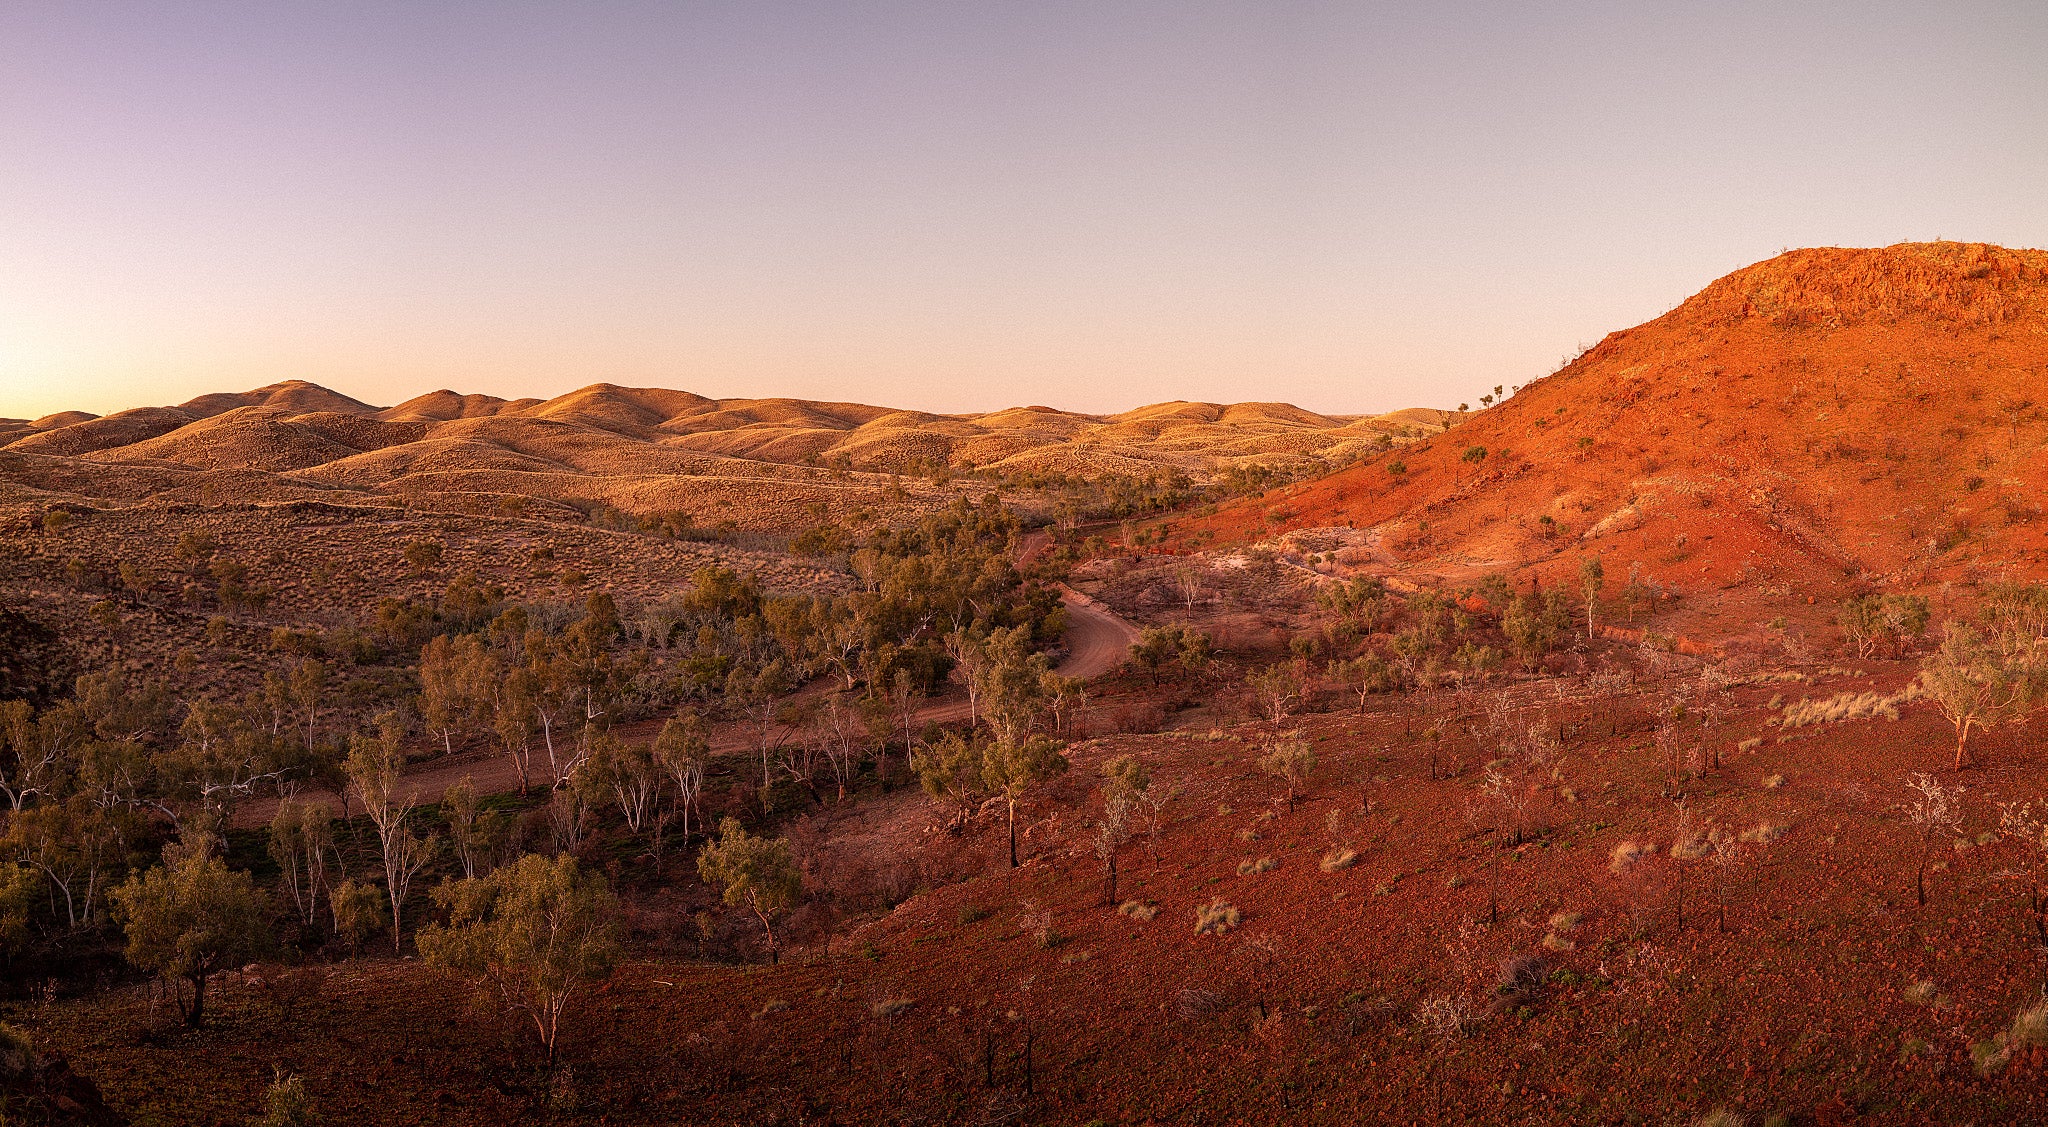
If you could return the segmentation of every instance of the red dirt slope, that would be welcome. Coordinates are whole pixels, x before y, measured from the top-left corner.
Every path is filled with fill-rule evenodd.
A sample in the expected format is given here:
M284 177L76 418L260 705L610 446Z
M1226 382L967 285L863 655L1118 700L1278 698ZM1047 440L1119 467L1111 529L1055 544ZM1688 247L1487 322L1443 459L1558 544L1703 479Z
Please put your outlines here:
M1608 337L1578 359L1441 437L1178 526L1180 544L1248 538L1296 528L1353 525L1381 563L1442 570L1531 569L1547 582L1576 575L1583 553L1603 555L1610 584L1639 562L1647 578L1689 593L1720 587L1782 602L1787 593L1831 598L1854 586L1919 586L2040 568L2047 528L2038 518L2048 471L2048 253L1968 243L1793 251L1722 278L1664 317Z

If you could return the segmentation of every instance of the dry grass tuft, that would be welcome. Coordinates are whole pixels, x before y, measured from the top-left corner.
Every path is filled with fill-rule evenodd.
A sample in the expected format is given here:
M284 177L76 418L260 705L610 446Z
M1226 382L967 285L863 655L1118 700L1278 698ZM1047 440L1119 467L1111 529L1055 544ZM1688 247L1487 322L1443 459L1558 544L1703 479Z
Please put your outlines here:
M1887 696L1871 692L1845 692L1824 700L1804 699L1786 706L1778 722L1785 729L1807 726L1877 718L1896 721L1899 717L1898 706L1921 698L1922 692L1921 683L1916 679L1898 693Z
M1320 862L1320 869L1327 873L1339 871L1348 868L1356 862L1357 854L1351 849L1339 849L1325 855Z
M1611 851L1609 867L1611 872L1618 874L1625 872L1639 861L1655 852L1655 845L1629 840L1619 844Z
M1241 918L1239 910L1226 902L1219 899L1208 905L1197 907L1195 915L1195 935L1209 934L1222 935L1239 925Z
M1119 905L1117 914L1137 920L1151 920L1157 916L1159 909L1156 905L1136 900L1128 900Z
M915 1000L907 997L893 997L875 1002L871 1007L872 1015L879 1019L889 1019L907 1011L915 1006Z
M1417 1009L1417 1018L1422 1027L1439 1041L1447 1043L1461 1036L1471 1023L1473 1015L1470 1001L1463 996L1445 994L1426 999Z

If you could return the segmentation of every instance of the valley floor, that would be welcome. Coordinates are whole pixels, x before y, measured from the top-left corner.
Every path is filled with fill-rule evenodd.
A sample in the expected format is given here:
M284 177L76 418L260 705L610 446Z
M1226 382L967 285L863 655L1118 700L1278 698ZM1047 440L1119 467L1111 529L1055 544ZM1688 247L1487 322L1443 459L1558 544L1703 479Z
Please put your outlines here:
M1510 812L1486 801L1484 768L1455 724L1434 741L1422 735L1447 708L1379 697L1369 711L1300 718L1319 760L1307 794L1291 808L1252 763L1261 725L1094 738L1072 749L1076 767L1029 810L1024 866L921 889L890 914L770 968L664 958L633 962L573 1010L553 1073L518 1020L415 961L385 957L223 976L213 1025L187 1034L135 989L23 1008L9 1018L73 1058L136 1123L244 1123L277 1066L301 1073L329 1123L1025 1123L1686 1122L1718 1108L1806 1123L2018 1123L2048 1116L2042 1050L1999 1035L2042 998L2044 962L2027 901L2040 859L1997 838L2000 801L2048 796L2037 726L1983 737L1975 767L1942 778L1963 788L1963 832L1926 843L1902 814L1909 773L1943 768L1953 740L1940 715L1914 703L1900 717L1780 730L1767 698L1897 688L1912 670L1869 661L1811 683L1742 686L1705 738L1722 754L1675 778L1647 723L1668 685L1592 697L1583 683L1523 682L1503 702L1562 736L1559 754L1530 785L1518 846ZM1120 752L1140 756L1166 795L1157 831L1125 846L1116 908L1092 848L1090 790L1095 766ZM876 806L906 852L997 851L998 821L951 838L919 797L902 792ZM1740 841L1717 862L1670 845L1713 828ZM1197 913L1216 904L1236 910L1236 927L1197 935ZM1925 849L1927 904L1917 903L1914 873Z

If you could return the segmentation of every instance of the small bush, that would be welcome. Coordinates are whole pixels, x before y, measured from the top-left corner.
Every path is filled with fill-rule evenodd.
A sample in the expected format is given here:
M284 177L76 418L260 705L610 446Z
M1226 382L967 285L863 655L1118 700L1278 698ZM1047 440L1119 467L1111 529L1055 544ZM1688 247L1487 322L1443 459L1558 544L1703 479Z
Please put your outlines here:
M1242 861L1238 867L1238 875L1243 876L1253 875L1269 871L1277 866L1277 862L1268 856L1256 859L1248 858Z
M1507 958L1500 962L1495 994L1508 997L1526 997L1539 991L1548 978L1548 967L1541 958L1530 955Z
M1321 870L1327 873L1336 872L1348 868L1355 863L1357 856L1354 850L1348 849L1339 849L1325 855L1320 862Z
M1195 935L1209 934L1222 935L1239 925L1241 918L1239 910L1226 902L1219 899L1206 906L1197 907L1195 915Z
M1610 853L1610 871L1617 874L1623 873L1643 858L1656 852L1654 846L1630 840L1618 844Z
M1762 786L1766 789L1776 789L1783 786L1785 777L1781 774L1774 774L1762 780Z
M281 1068L276 1070L274 1079L266 1090L264 1115L255 1121L256 1127L308 1127L320 1121L314 1112L302 1078L285 1072Z
M425 572L437 567L442 563L444 556L444 547L441 542L419 539L408 542L404 548L403 553L406 563L416 572Z
M993 913L992 909L979 905L968 904L960 907L957 914L957 921L960 926L967 926L990 917Z
M1417 1018L1424 1029L1439 1040L1447 1043L1463 1034L1472 1020L1471 1003L1465 997L1454 995L1440 995L1426 1000L1418 1007Z
M1740 741L1737 746L1737 750L1744 753L1756 750L1762 745L1763 741L1762 737L1752 737Z
M1129 900L1121 904L1117 910L1120 915L1137 920L1151 920L1157 916L1159 908L1155 905L1135 900Z
M1776 841L1787 832L1789 827L1783 823L1764 822L1740 834L1740 841L1747 844L1766 845Z

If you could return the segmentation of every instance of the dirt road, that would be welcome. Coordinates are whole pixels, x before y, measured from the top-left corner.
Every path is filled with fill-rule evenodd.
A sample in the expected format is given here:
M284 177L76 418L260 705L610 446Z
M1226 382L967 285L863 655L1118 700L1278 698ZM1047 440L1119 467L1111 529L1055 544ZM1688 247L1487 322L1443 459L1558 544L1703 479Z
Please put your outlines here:
M1061 598L1068 611L1067 654L1057 669L1064 676L1085 679L1101 675L1118 667L1129 656L1129 647L1139 640L1139 631L1133 625L1088 596L1061 585Z
M1135 627L1086 595L1061 586L1061 598L1068 610L1067 653L1056 668L1063 676L1084 679L1101 675L1121 665L1139 634ZM406 775L413 801L424 804L438 802L447 790L467 777L480 795L502 793L518 789L519 777L515 762L508 755L474 751L428 761ZM953 723L970 718L966 697L949 695L924 705L917 713L919 723ZM709 738L714 755L753 754L755 747L735 723L714 726ZM237 809L234 824L243 829L267 824L275 812L277 799L267 797L248 801ZM652 739L661 721L641 721L618 728L621 737L634 740ZM549 769L544 752L538 752L529 766L530 781L545 787ZM339 814L342 806L337 795L321 790L300 795L308 800L324 802Z

